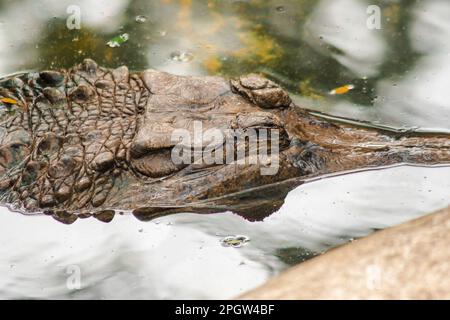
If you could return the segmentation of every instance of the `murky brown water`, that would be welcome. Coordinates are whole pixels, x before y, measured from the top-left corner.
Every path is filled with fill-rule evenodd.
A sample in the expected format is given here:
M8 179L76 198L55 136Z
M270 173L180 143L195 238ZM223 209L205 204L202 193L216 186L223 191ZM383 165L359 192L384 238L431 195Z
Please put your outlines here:
M205 1L175 0L55 1L16 0L0 2L0 75L23 70L68 67L88 56L111 68L125 63L132 69L154 68L178 74L217 74L229 76L250 72L261 72L288 87L298 105L332 114L370 121L374 124L437 130L450 130L450 107L448 100L450 65L450 2L445 0L405 1L324 0L270 1ZM419 216L450 204L450 168L399 167L336 177L303 185L290 193L280 211L260 222L250 223L231 213L204 216L191 214L175 215L144 223L128 215L116 217L112 223L106 224L87 219L66 227L44 216L30 217L0 209L0 298L228 298L254 287L287 267L348 240ZM381 5L382 30L371 30L366 26L368 4ZM241 247L223 246L221 239L231 235L244 235L251 240ZM75 8L81 9L81 29L68 30L66 21ZM126 33L129 40L114 48L105 45L109 40ZM329 95L331 89L351 84L355 88L344 95Z

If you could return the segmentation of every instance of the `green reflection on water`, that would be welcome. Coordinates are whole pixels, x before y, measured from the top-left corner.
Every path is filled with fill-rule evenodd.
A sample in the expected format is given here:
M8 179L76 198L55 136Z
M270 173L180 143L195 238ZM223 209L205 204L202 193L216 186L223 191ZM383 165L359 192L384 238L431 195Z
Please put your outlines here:
M348 54L319 38L319 49L311 45L310 36L305 28L320 1L313 0L291 1L273 1L159 0L153 1L137 0L128 2L121 14L122 24L117 30L109 31L83 23L81 30L68 30L66 26L67 15L49 16L35 44L36 51L31 59L24 63L25 68L35 69L46 68L66 68L78 63L84 58L89 57L108 67L115 67L124 64L135 70L158 67L170 58L170 51L189 50L195 58L192 62L197 73L217 74L229 77L252 72L262 73L280 82L292 92L315 99L325 96L330 89L351 83L357 88L344 97L356 104L371 105L376 96L375 85L380 79L402 75L411 68L418 56L411 48L406 31L411 19L411 9L418 1L371 1L381 7L383 14L383 30L374 30L382 35L389 48L389 53L379 68L380 72L375 76L363 78L354 74L336 60L336 56ZM106 41L124 32L130 34L130 40L119 48L106 47ZM145 15L148 19L143 23L137 23L134 18L139 15ZM3 1L0 8L4 7L10 1ZM89 8L81 7L83 11ZM117 19L111 15L111 20Z

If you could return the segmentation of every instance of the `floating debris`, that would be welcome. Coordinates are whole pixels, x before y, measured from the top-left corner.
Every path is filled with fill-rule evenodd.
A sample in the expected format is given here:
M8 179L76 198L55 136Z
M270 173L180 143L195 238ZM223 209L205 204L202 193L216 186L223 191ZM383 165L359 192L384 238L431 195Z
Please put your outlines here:
M189 62L193 60L194 59L194 55L192 53L185 51L175 51L170 54L170 59L174 61L181 62Z
M135 21L138 23L145 23L147 21L147 17L144 15L139 15L135 17Z
M14 105L18 103L17 101L11 98L0 98L0 102L7 104L9 104Z
M3 97L4 98L0 98L0 110L6 110L10 115L14 115L16 112L16 108L15 106L17 105L18 101L15 101L17 100L11 98Z
M355 86L351 84L347 84L349 85L343 85L345 86L339 87L334 89L329 92L330 95L342 95L347 93L355 88Z
M281 13L286 11L285 7L283 6L278 6L277 8L276 6L276 11L280 12Z
M246 236L242 235L236 235L234 236L228 236L226 237L221 240L221 244L226 247L232 247L237 248L241 247L250 241L250 238Z
M124 43L128 41L129 37L129 35L128 33L124 33L124 34L118 36L114 38L107 42L107 45L112 48L119 47Z

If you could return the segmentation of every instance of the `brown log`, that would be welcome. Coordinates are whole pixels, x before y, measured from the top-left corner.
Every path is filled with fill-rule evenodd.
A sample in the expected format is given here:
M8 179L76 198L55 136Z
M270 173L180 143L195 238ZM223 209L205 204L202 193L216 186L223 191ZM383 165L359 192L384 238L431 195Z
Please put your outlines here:
M377 232L367 237L332 250L325 254L312 259L281 274L260 287L239 297L241 299L450 299L450 207L443 210L389 229Z

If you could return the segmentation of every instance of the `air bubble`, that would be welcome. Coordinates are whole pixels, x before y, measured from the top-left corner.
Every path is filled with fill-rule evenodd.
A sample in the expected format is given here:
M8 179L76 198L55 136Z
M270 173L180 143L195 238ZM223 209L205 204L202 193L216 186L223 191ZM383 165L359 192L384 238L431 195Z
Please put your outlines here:
M170 54L170 59L174 61L181 62L189 62L193 60L194 59L194 55L192 53L185 51L175 51Z
M145 23L147 21L147 17L144 15L139 15L135 17L135 21L138 23Z

